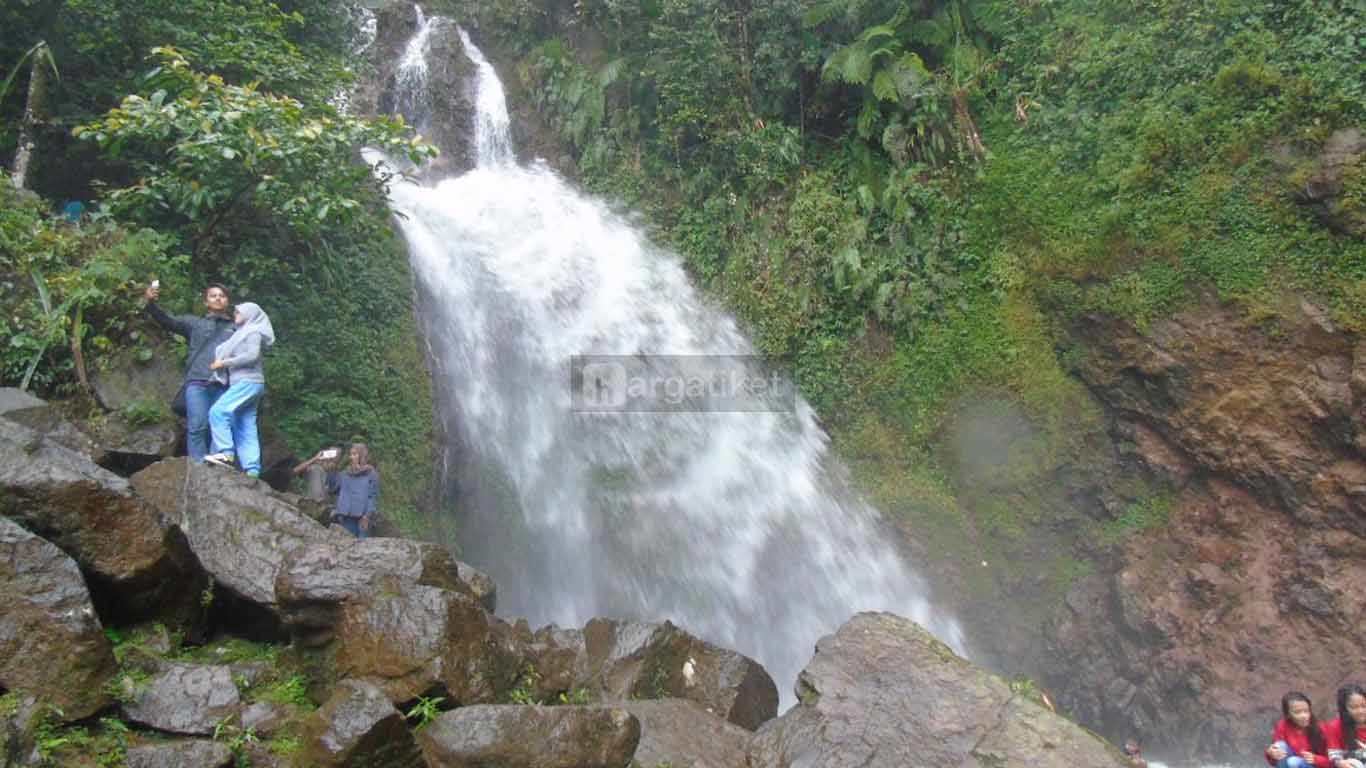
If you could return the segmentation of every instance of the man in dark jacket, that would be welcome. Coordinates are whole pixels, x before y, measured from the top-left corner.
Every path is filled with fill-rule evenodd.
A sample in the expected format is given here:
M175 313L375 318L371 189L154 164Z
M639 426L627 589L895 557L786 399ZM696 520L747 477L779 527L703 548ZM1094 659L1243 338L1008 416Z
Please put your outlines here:
M233 319L229 310L229 294L223 286L216 284L209 285L204 292L205 315L169 315L156 304L159 297L159 286L155 281L145 292L147 313L162 327L187 339L188 351L184 390L187 422L186 449L191 461L202 462L209 449L209 434L208 413L211 406L226 389L226 384L215 380L209 365L214 361L216 347L228 339L234 331Z

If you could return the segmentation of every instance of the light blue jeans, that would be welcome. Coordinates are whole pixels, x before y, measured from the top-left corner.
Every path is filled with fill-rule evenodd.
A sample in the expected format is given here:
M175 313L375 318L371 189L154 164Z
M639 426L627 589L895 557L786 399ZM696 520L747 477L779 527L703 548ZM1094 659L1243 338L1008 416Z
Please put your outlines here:
M214 383L187 383L185 390L186 416L186 450L191 462L201 462L210 449L210 430L208 414L210 409L225 390L224 386Z
M257 424L257 414L259 402L265 391L265 384L258 382L238 382L231 385L217 400L209 411L209 422L212 438L212 452L234 454L240 467L249 474L259 474L261 467L261 455Z
M1278 768L1313 768L1313 764L1305 760L1294 752L1285 741L1279 741L1274 744L1286 752L1287 756L1276 763Z

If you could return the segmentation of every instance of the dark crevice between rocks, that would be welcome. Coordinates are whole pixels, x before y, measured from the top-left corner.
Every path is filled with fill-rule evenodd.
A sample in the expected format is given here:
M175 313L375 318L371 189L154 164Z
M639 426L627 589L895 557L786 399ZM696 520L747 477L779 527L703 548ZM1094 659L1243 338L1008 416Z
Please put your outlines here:
M269 609L255 604L241 597L231 590L221 585L214 584L211 593L211 599L206 595L201 604L206 603L206 636L230 635L254 642L282 645L289 643L289 634L280 619Z
M103 468L123 478L127 478L167 457L134 452L124 452L112 450L105 450L96 463Z

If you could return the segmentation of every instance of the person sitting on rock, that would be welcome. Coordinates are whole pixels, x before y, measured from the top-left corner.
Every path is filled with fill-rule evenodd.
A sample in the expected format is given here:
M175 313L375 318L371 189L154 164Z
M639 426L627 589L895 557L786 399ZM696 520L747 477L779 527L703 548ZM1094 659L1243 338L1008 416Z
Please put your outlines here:
M1337 691L1338 718L1323 724L1322 730L1327 743L1328 754L1336 768L1366 768L1366 689L1357 684L1348 684Z
M258 305L248 302L237 306L234 319L237 330L215 349L215 359L210 368L220 379L232 382L209 410L210 429L214 453L204 457L206 462L232 467L238 461L248 476L258 477L261 467L261 455L257 421L258 405L265 392L264 351L275 342L275 335L269 317Z
M157 305L160 289L158 281L154 281L145 291L146 313L162 327L187 339L188 351L183 386L186 426L186 452L192 461L201 463L210 450L209 410L227 388L224 382L216 380L210 368L216 347L232 336L234 329L233 318L227 313L230 299L227 289L218 284L211 284L205 289L203 297L206 314L202 316L190 315L169 315Z
M1332 762L1328 756L1326 739L1312 712L1312 703L1306 695L1297 691L1291 691L1282 696L1281 705L1283 717L1276 723L1273 733L1273 743L1264 751L1268 764L1280 768L1332 768Z
M368 538L370 529L376 517L380 487L379 472L371 465L368 447L365 443L354 443L349 448L348 465L344 471L327 471L326 484L328 492L337 495L336 505L331 519L359 539ZM325 450L295 468L296 474L304 471L317 462L331 462L329 451Z

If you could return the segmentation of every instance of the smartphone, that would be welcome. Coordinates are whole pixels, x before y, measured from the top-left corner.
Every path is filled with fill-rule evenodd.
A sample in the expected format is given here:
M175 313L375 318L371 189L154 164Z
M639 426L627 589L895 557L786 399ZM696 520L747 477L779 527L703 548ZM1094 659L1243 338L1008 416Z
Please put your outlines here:
M339 449L335 448L332 448L321 451L321 458L326 459L334 459L338 457L340 453Z
M160 282L159 279L155 279L150 283L150 288L154 290L158 290L160 286Z

